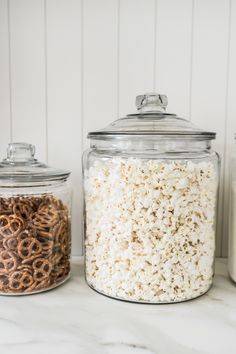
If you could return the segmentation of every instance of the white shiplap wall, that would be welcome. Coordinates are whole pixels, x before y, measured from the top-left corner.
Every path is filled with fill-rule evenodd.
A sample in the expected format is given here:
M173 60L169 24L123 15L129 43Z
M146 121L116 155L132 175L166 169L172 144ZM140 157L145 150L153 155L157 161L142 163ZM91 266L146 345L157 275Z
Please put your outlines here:
M169 111L190 119L198 126L218 132L214 147L222 157L221 170L220 202L218 224L217 254L223 256L227 255L227 224L229 161L234 144L233 136L236 129L236 0L20 0L0 0L0 151L1 159L5 154L6 144L10 141L24 141L34 143L37 148L37 157L56 167L71 169L74 192L73 219L73 254L81 254L82 205L81 196L81 154L84 148L88 146L86 135L89 130L100 128L116 118L134 111L134 98L138 94L155 90L167 94L169 99Z

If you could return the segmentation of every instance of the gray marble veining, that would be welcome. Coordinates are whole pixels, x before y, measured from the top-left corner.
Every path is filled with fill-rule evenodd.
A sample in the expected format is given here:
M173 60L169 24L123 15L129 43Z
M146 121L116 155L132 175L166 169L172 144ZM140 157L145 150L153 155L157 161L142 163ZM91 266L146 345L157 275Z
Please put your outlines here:
M184 303L168 305L140 305L113 300L100 295L90 289L85 283L83 276L82 260L78 259L73 262L72 277L67 283L58 288L48 292L29 296L17 297L0 296L0 352L6 354L133 354L219 354L236 354L236 286L228 278L226 268L226 260L216 260L216 274L213 287L207 294L197 299Z

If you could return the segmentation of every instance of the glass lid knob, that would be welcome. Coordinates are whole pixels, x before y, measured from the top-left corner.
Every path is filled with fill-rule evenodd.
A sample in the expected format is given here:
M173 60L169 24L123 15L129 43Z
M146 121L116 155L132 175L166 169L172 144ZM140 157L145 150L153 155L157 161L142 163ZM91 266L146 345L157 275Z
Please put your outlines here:
M35 146L27 143L9 143L7 149L7 157L8 158L4 159L4 162L12 163L17 162L30 162L35 161L34 157L35 153Z
M161 111L161 112L165 111L166 108L168 103L167 96L165 95L160 94L156 93L147 93L143 95L138 95L136 98L136 105L137 109L141 112L154 111Z

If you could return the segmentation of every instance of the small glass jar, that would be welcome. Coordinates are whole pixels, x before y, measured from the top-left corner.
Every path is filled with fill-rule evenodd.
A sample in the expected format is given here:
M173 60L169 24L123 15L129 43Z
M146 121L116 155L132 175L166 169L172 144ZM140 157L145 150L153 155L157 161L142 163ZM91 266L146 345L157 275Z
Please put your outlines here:
M85 210L85 268L86 280L89 286L100 293L121 300L144 303L165 303L185 301L199 296L208 291L212 284L215 246L215 234L219 165L218 155L211 150L211 140L215 138L215 133L200 130L188 121L166 112L167 100L166 96L153 93L136 97L138 112L117 120L104 129L89 133L90 149L85 152L83 157Z
M24 143L12 143L8 145L7 158L0 162L0 295L22 295L45 291L54 288L68 279L70 272L71 234L71 190L67 180L70 172L51 168L35 159L35 146Z

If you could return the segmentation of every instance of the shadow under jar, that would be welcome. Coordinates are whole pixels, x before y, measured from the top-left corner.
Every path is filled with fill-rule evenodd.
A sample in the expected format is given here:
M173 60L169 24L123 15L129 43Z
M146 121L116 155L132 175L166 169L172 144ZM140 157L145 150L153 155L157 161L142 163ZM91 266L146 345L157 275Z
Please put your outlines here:
M188 121L164 112L168 101L165 96L152 93L136 97L138 112L117 120L104 129L89 133L91 141L89 150L85 151L83 159L85 208L85 272L88 285L95 290L105 295L122 300L145 303L165 303L185 301L199 296L208 291L212 284L215 246L215 223L218 191L219 159L217 154L211 150L211 140L215 138L215 133L200 130Z
M71 191L67 180L70 172L52 168L40 162L34 158L35 149L33 145L22 143L10 143L8 147L7 158L0 163L0 294L7 295L22 295L45 291L53 288L61 284L69 277L70 271L71 237L71 217L70 213L71 203Z

